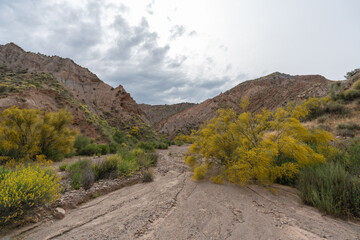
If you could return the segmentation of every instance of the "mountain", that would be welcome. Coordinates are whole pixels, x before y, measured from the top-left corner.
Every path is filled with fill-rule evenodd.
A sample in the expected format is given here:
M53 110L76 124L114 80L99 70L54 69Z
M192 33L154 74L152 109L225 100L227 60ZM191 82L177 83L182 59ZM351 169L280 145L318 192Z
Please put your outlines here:
M140 108L144 111L148 118L155 128L162 125L164 121L165 121L172 116L187 109L196 105L198 105L194 103L178 103L180 104L164 105L157 105L139 104Z
M111 87L102 81L94 74L87 69L80 66L70 59L56 56L48 56L38 53L27 52L13 43L4 45L0 45L0 54L1 78L0 85L3 89L0 98L0 110L15 105L28 108L41 108L54 111L64 107L72 113L75 117L75 125L79 126L82 132L90 136L96 137L103 132L101 128L106 127L105 119L110 126L117 127L121 129L128 129L136 125L146 126L150 122L145 114L131 96L120 84L117 88Z
M232 108L239 112L241 111L239 104L242 97L246 96L250 99L250 104L247 110L254 112L258 111L265 107L272 110L291 101L299 101L311 97L321 97L327 94L328 88L331 83L331 81L319 75L315 75L293 76L276 72L261 78L244 82L229 90L215 97L193 106L171 116L157 125L157 130L161 133L167 134L173 137L180 133L189 133L191 129L197 129L204 122L212 118L216 115L216 111L221 108Z

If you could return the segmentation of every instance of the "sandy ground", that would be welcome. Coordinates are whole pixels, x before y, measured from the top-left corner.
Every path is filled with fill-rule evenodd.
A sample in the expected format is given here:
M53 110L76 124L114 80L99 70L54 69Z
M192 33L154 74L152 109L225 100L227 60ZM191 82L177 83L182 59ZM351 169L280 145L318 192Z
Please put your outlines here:
M208 182L194 182L188 169L184 164L183 154L188 150L187 146L173 146L166 150L159 150L159 161L158 166L155 170L155 182L139 184L124 188L95 199L68 212L64 219L32 226L13 232L10 237L17 239L159 239L243 239L247 240L259 239L360 239L360 225L324 216L315 209L301 204L294 189L278 185L274 185L267 189L254 185L243 187L230 184L218 185Z

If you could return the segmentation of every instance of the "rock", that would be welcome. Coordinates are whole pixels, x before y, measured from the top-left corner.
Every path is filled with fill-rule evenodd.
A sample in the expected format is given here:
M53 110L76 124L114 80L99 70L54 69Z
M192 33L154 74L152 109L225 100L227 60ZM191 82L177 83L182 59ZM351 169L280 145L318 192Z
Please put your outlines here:
M66 212L63 208L59 208L59 207L55 209L53 215L56 219L61 219L65 217Z

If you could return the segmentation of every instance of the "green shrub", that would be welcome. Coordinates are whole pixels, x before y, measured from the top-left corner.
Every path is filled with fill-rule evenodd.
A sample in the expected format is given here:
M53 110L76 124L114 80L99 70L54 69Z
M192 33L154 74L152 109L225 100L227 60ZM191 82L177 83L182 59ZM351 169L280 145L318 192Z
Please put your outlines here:
M143 182L152 182L154 178L153 170L151 169L149 169L145 171L143 175Z
M302 170L299 175L298 185L297 186L300 191L300 195L305 204L309 204L319 209L324 212L335 216L346 215L350 215L358 216L360 213L360 185L359 180L350 175L340 163L329 162L329 163L318 165L319 166L308 167Z
M321 116L317 119L318 123L324 123L329 117L326 115L322 116Z
M360 90L360 80L356 80L358 81L354 82L352 86L354 90L355 89Z
M100 179L108 178L117 176L117 172L119 163L121 161L121 157L116 155L114 155L108 157L98 165L98 170L97 168L98 174L97 178Z
M109 145L103 144L99 144L98 147L98 149L101 154L102 155L106 155L110 153L110 149Z
M82 175L81 180L82 185L85 190L86 190L90 189L93 184L94 184L95 180L95 175L93 171L92 172L92 168L89 168L85 170Z
M116 152L120 149L120 145L116 143L110 143L109 145L109 149L111 154L118 153Z
M68 168L68 164L66 163L62 163L64 164L61 164L59 168L61 170L59 171L64 171Z
M68 169L70 177L70 186L74 189L79 189L82 185L82 184L85 180L82 179L86 176L84 174L89 171L92 171L92 166L90 160L80 160L70 165Z
M87 145L78 153L81 155L85 155L89 156L96 155L99 151L100 153L100 151L97 144L92 143L92 144Z
M346 166L347 164L347 170L352 174L356 176L360 176L360 142L356 141L354 141L348 148L347 150L348 154L348 160Z
M148 166L156 166L158 161L158 155L155 153L147 153L145 156L146 161Z
M175 145L180 146L184 145L184 142L179 140L176 140L175 143Z
M353 138L354 136L355 138L355 134L353 130L349 129L345 129L347 128L343 129L339 129L337 130L337 134L340 136Z
M119 162L118 169L119 174L123 176L128 176L132 173L138 170L139 168L139 166L137 162L134 158L129 158L125 159L121 159L123 160Z
M310 112L306 119L308 120L317 119L321 123L325 122L325 120L329 117L325 115L336 115L343 116L347 115L350 111L344 104L337 102L329 102L322 106L310 109Z
M64 154L59 151L56 149L48 149L42 154L46 155L49 160L56 161L54 162L60 161L64 159Z
M91 143L91 140L88 138L82 135L78 135L80 136L77 136L74 142L74 147L76 150L78 154L82 151L83 147L84 148Z
M155 147L158 145L154 142L139 142L136 147L138 148L145 149L143 150L151 152L155 151Z
M125 138L123 132L120 132L118 129L113 135L113 139L116 143L120 144L125 142Z
M166 143L158 143L157 148L158 149L168 149L168 144Z
M356 89L349 89L345 91L344 92L344 100L348 101L352 101L356 99L360 98L360 90Z
M10 171L9 171L2 176L3 180L0 183L0 223L5 223L13 221L19 218L28 210L42 205L46 203L50 203L57 199L60 195L60 191L59 178L51 168L38 165L28 165L30 166L20 165Z
M357 124L352 122L347 122L349 123L342 123L337 126L338 129L343 129L356 130L360 130L360 125Z

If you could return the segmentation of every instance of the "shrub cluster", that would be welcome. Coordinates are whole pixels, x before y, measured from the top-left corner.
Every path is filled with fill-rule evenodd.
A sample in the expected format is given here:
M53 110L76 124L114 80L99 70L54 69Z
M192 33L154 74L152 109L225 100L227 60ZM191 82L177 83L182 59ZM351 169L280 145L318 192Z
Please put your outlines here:
M51 203L59 197L60 191L59 178L51 168L35 164L30 165L19 165L12 169L7 169L0 166L0 223L5 223L20 219L25 212L33 208L41 205L45 203Z
M20 109L16 107L11 107L0 113L0 156L7 156L10 158L18 160L21 159L35 159L36 155L46 155L48 159L55 160L53 161L61 160L64 156L72 151L73 144L76 131L70 129L70 124L72 123L73 117L70 113L65 110L61 110L58 112L45 112L34 109Z
M301 105L291 104L285 108L278 108L275 113L265 109L261 112L256 114L248 112L237 114L231 109L220 109L217 116L202 126L196 135L194 143L190 146L190 152L186 161L193 169L195 179L203 179L208 176L214 177L220 173L230 182L242 184L252 181L258 181L264 183L280 182L291 183L295 178L300 169L306 166L320 163L325 161L324 153L331 148L329 144L333 138L331 133L319 129L309 130L300 123L299 119L305 118L309 111L322 102L315 99L310 99Z
M358 217L360 216L360 181L358 177L350 174L346 169L344 165L338 162L329 162L321 165L305 168L300 172L297 186L300 191L300 196L305 203L313 206L328 214L336 216L347 216L352 215Z
M144 152L141 148L137 148L132 151L128 151L124 150L119 152L117 155L108 156L105 160L98 163L93 163L89 160L80 160L72 164L65 169L69 171L70 179L70 184L73 189L78 189L82 186L84 189L88 189L92 186L95 181L102 179L107 179L116 178L120 176L126 177L143 168L147 169L157 163L157 154L150 152Z
M347 122L349 123L342 123L337 126L338 135L346 137L355 137L356 132L360 130L360 125L357 124L352 122Z
M82 135L78 135L76 139L75 138L74 147L76 150L77 155L84 155L88 156L99 155L105 155L111 153L115 153L119 150L119 145L115 143L107 144L97 144L93 142L94 141Z

